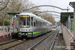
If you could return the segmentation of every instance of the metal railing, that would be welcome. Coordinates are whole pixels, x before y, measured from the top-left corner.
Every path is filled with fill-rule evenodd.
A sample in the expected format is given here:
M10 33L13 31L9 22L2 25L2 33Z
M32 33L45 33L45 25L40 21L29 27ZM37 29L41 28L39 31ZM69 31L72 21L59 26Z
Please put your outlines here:
M62 26L63 37L65 44L65 49L67 50L71 50L71 47L70 42L72 42L74 37L73 36L69 29L66 28L68 27Z
M69 34L70 34L73 39L74 39L74 37L72 33L71 33L69 29L68 30L66 26L65 28Z

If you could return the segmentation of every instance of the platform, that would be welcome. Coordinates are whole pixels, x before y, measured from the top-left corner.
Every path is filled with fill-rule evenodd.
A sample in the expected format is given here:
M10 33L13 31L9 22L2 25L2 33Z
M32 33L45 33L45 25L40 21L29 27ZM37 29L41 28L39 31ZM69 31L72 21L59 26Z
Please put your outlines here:
M0 32L0 36L6 35L10 34L10 32Z
M8 33L6 32L0 32L0 42L1 42L5 41L10 40L10 35L8 31Z

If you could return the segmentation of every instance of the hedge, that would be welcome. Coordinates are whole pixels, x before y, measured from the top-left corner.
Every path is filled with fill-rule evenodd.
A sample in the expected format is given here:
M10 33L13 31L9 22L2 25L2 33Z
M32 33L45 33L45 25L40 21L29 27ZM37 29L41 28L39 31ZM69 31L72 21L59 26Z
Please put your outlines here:
M4 26L6 26L10 25L10 21L6 20L4 20ZM2 20L1 25L3 25L3 21Z

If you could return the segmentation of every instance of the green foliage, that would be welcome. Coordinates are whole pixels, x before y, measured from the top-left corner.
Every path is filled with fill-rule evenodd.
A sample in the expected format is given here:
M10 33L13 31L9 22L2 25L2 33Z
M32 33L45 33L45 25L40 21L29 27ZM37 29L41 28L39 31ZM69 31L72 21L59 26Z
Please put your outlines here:
M10 21L6 20L4 20L4 26L6 26L10 25ZM2 20L1 25L3 25L3 21Z

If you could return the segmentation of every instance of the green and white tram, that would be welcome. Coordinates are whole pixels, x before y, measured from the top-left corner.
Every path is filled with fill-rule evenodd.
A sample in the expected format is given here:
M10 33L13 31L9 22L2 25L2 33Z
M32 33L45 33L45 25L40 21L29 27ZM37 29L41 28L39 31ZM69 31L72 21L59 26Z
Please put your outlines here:
M51 27L52 23L34 14L30 13L23 12L23 13L18 14L19 18L19 22L18 33L18 37L26 36L29 37L35 37L45 33L49 31L51 31L52 25Z

